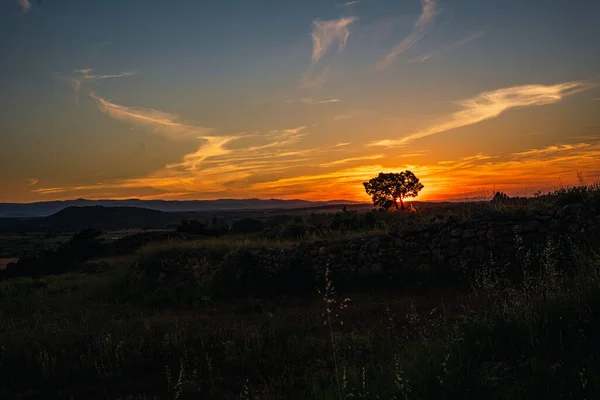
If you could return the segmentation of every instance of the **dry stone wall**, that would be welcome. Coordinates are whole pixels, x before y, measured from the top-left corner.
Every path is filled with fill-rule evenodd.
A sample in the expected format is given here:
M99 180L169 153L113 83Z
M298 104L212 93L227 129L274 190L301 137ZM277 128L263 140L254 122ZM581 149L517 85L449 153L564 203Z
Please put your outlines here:
M388 233L337 242L319 241L301 246L296 250L315 271L319 276L327 266L333 274L342 277L357 277L381 274L394 274L407 275L426 272L433 275L454 272L465 266L480 264L484 259L508 260L516 257L518 245L527 248L544 245L550 237L584 238L594 240L600 236L600 217L595 210L586 209L582 204L570 204L558 210L531 210L513 213L501 212L484 214L465 220L450 220L427 223L418 222L392 226Z

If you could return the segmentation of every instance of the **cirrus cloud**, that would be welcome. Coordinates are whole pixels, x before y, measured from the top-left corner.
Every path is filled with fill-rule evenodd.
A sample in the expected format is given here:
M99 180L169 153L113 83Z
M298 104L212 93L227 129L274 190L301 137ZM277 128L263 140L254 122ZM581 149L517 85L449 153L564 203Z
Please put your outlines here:
M177 115L147 108L140 108L128 107L116 104L110 101L98 96L93 91L88 96L96 101L98 108L109 117L139 126L152 128L154 133L161 134L171 139L192 138L205 138L207 134L213 132L214 128L207 128L180 122Z
M541 106L556 103L568 96L590 88L591 86L582 81L573 81L551 85L541 85L537 84L517 86L483 92L471 98L454 102L462 109L445 118L445 120L434 125L399 139L385 139L369 143L368 146L378 146L391 147L404 145L411 141L431 135L474 124L497 117L506 111L515 108Z
M327 53L330 48L335 42L339 42L339 50L341 51L345 47L350 34L349 27L352 23L356 21L357 17L342 17L342 18L326 21L314 20L313 25L312 38L313 42L312 61L313 65L317 63L322 56Z
M377 63L376 68L381 69L388 66L403 53L413 46L413 45L424 37L430 24L438 13L439 12L436 0L421 0L422 6L422 11L419 17L415 23L409 35L399 43Z

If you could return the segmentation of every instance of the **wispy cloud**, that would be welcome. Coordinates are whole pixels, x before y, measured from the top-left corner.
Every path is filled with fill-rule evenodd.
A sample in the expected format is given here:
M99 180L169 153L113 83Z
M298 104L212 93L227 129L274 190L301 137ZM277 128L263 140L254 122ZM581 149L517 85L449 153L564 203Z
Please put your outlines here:
M342 102L342 100L337 98L322 100L315 100L311 98L302 98L301 97L300 102L306 104L322 104L337 103Z
M600 165L596 162L600 154L600 145L595 145L590 147L572 147L559 153L551 153L546 157L542 158L531 155L520 157L493 156L486 154L477 154L457 159L418 165L395 163L391 160L382 159L380 163L348 167L324 173L305 174L259 182L251 186L247 190L282 196L290 193L301 194L303 198L314 198L323 199L323 193L328 193L333 198L345 198L368 201L361 183L382 171L388 171L410 169L427 185L418 199L433 200L464 197L480 197L487 194L485 188L492 181L498 189L513 195L523 195L522 190L527 183L532 190L551 188L557 179L563 179L564 184L577 183L576 170L580 169L587 176L600 176Z
M133 125L151 128L154 133L161 134L172 139L185 138L207 138L207 134L211 133L215 129L197 126L180 122L177 115L147 108L135 108L116 104L99 96L92 92L88 96L96 101L97 105L101 111L112 118L133 124Z
M403 53L410 48L417 42L425 36L428 27L438 13L437 0L421 0L422 4L422 11L419 17L415 23L409 35L398 44L376 64L377 68L380 69L384 68L388 66Z
M21 7L22 11L27 12L31 10L32 6L31 2L28 0L17 0L18 5Z
M454 129L475 124L493 118L497 117L506 111L514 108L540 106L556 103L565 97L589 88L589 85L580 80L552 85L528 85L505 88L481 93L472 98L455 102L462 110L456 112L445 118L446 120L400 139L387 139L371 142L368 146L383 146L387 147L402 146L413 140Z
M269 133L280 133L280 132L288 134L296 134L306 129L306 126L298 126L300 127L286 129L282 129L270 130Z
M117 180L103 181L88 185L43 187L32 189L34 193L56 196L85 195L90 196L112 190L122 193L126 192L137 193L155 193L157 197L169 198L190 196L196 198L200 196L217 196L221 193L241 197L248 197L246 189L253 182L270 176L281 177L285 172L309 166L318 167L318 160L325 155L337 152L343 152L347 142L313 148L303 148L297 145L306 134L308 125L275 129L264 132L248 132L241 134L222 136L214 136L210 130L181 120L177 115L147 108L129 107L117 104L91 93L90 97L95 100L99 108L109 117L142 128L149 128L155 133L172 138L188 137L199 141L198 149L187 154L177 162L171 163L145 177ZM253 145L241 145L249 139Z
M263 137L271 140L266 144L254 146L250 146L247 150L251 152L254 151L269 149L279 147L284 147L298 142L307 135L304 133L302 133L306 128L306 126L299 126L301 127L286 129L276 130L272 130L268 132ZM253 136L257 136L260 134L256 134Z
M338 51L343 50L346 45L350 32L349 26L359 18L353 17L342 17L342 18L325 21L313 20L312 39L313 44L312 55L312 62L308 70L302 74L302 87L307 88L319 88L323 86L329 78L331 70L331 64L326 65L318 71L315 71L316 66L321 58L327 53L334 44L338 44Z
M353 157L341 159L325 163L320 164L321 167L328 167L349 163L359 161L372 160L385 158L383 154L377 154L375 155L363 156L357 157Z
M83 69L75 69L73 72L77 74L76 78L81 81L88 82L92 82L104 79L108 79L125 77L132 76L138 73L138 71L131 71L114 74L103 74L99 75L97 74L93 74L93 69L89 68Z
M350 1L343 3L337 5L338 8L348 7L358 3L361 1L359 0L353 0L355 1Z
M113 74L94 74L92 68L85 68L81 69L74 69L72 75L67 76L55 75L57 79L65 81L72 87L75 95L75 101L78 105L78 95L79 93L85 85L90 83L105 79L112 79L132 76L137 74L139 71L131 71Z
M458 41L449 44L437 50L432 51L415 58L409 60L408 62L424 62L436 56L446 53L466 44L484 35L484 31L482 31L470 35Z
M313 65L317 63L321 57L325 54L335 42L338 42L340 51L345 47L350 33L349 26L358 19L355 17L342 17L342 18L326 21L314 20L313 25L312 38L313 42L312 61Z
M542 156L559 152L569 151L584 148L592 146L590 143L577 143L575 144L564 144L548 146L544 148L540 149L531 149L526 151L520 152L512 153L512 155L517 157L538 156Z
M331 65L326 65L321 72L315 73L312 68L305 72L302 76L302 86L306 88L319 88L325 85L325 84L329 78L331 70Z

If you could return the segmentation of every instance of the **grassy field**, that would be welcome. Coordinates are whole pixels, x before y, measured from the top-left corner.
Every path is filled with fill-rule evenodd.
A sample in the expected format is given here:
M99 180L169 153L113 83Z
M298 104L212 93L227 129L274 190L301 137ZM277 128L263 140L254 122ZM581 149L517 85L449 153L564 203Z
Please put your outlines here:
M197 255L203 252L235 255L238 249L285 248L336 234L338 240L385 232L377 229L351 232L326 232L323 236L281 241L251 235L166 241L147 244L133 252L103 256L86 261L79 269L42 277L16 277L0 282L0 399L339 399L592 399L600 396L600 257L597 247L583 240L551 239L540 249L517 248L517 265L503 265L493 257L481 262L474 275L465 276L460 288L448 280L418 287L388 285L341 291L328 273L308 290L282 293L277 291L241 297L211 297L209 285L222 282L225 271L212 271L219 279L182 282L161 277L149 283L140 279L139 272L174 259L175 267L198 262ZM488 205L466 205L434 214L404 214L386 218L425 224L433 218L457 217L470 219ZM500 212L512 205L499 205L495 211ZM521 273L506 275L517 268Z
M312 399L379 398L383 399L496 398L594 398L600 391L597 332L600 327L600 258L591 249L570 251L570 265L558 265L560 247L550 242L542 254L545 267L538 275L529 275L527 257L523 257L523 281L510 283L493 263L483 265L470 290L459 292L444 286L412 292L402 291L335 293L335 282L326 280L310 295L273 298L248 298L217 302L207 298L185 307L174 299L160 306L149 306L132 288L131 266L150 249L131 256L103 259L111 267L96 273L71 273L41 278L21 278L0 282L0 369L2 398L129 399L213 398L218 399Z

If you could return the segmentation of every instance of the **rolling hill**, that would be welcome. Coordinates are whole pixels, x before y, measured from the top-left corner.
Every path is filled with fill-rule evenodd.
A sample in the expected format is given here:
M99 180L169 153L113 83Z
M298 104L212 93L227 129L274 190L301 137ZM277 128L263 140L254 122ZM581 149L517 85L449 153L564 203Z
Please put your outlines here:
M341 204L362 204L357 202L341 200L318 202L302 200L260 199L232 199L179 201L175 200L141 200L137 199L117 200L96 200L78 199L73 200L26 203L0 203L0 217L9 218L40 217L48 216L70 207L102 206L107 207L134 207L167 212L191 212L214 211L249 210L285 209L304 208L314 206L321 206Z

